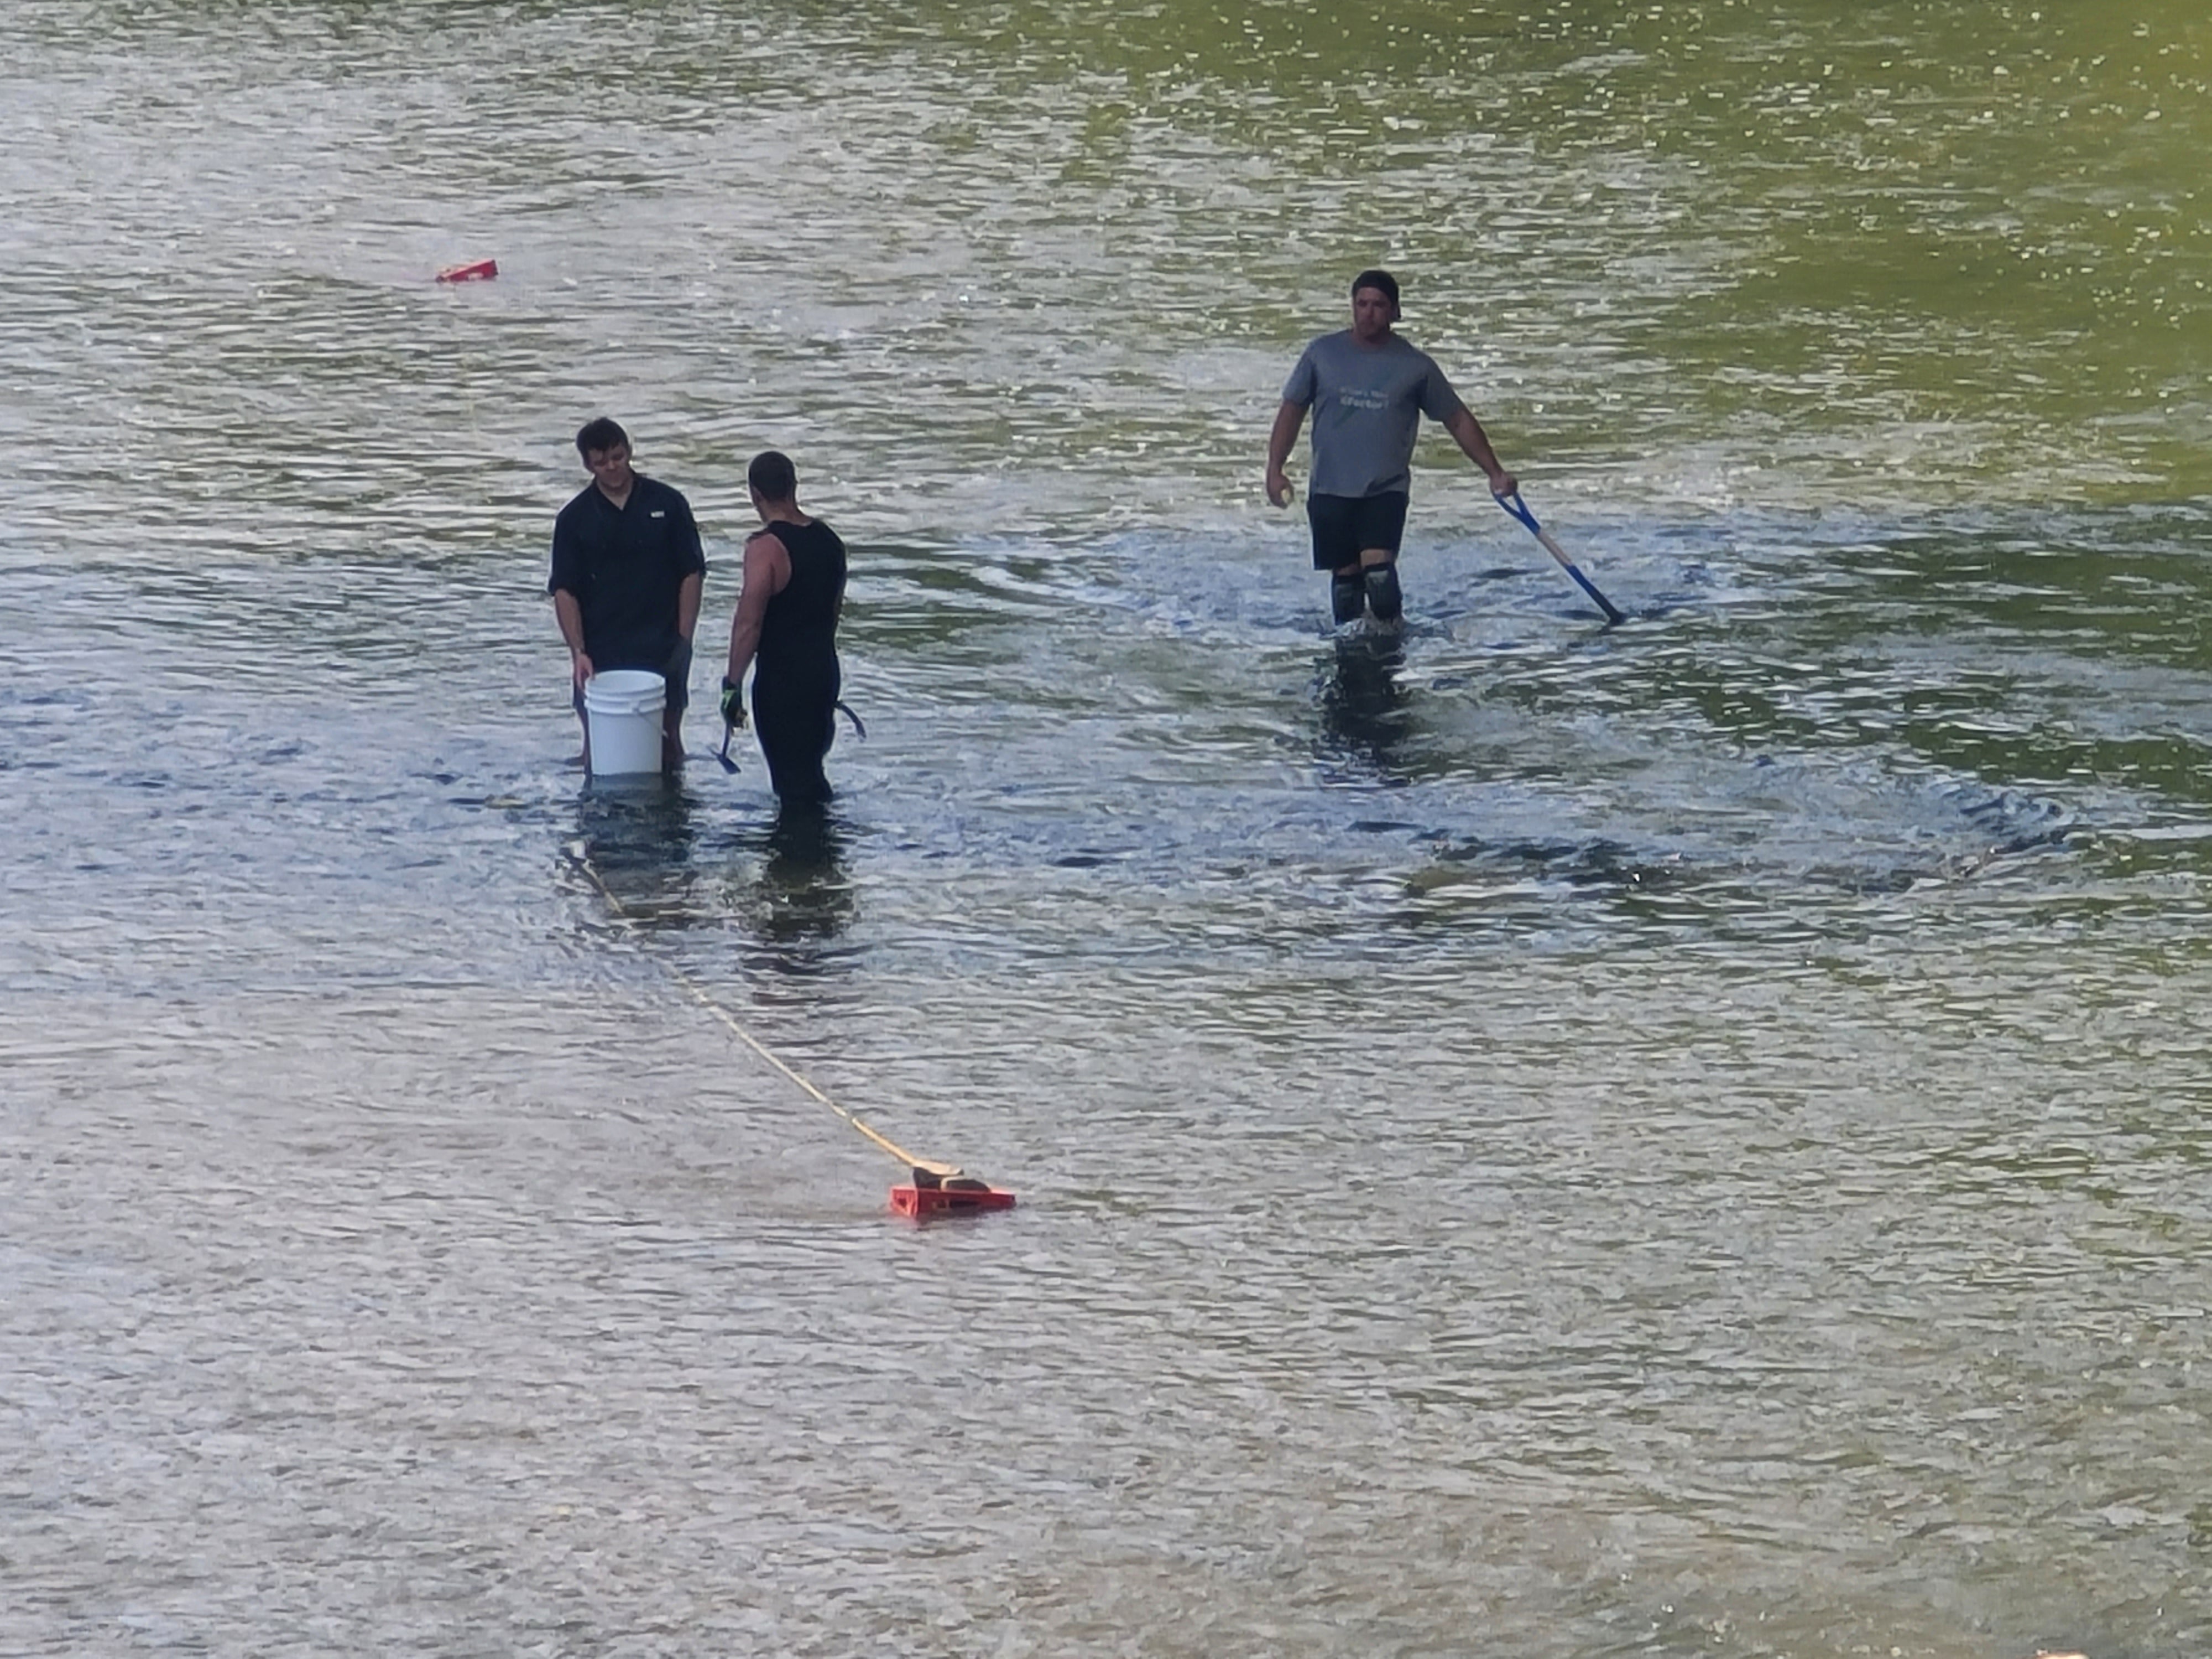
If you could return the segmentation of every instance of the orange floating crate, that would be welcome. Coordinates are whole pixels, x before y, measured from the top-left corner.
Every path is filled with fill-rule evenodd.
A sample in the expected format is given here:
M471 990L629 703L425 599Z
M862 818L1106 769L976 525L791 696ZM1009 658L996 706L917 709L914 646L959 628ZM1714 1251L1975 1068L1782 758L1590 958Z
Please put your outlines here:
M484 258L449 266L438 272L436 279L441 283L453 283L495 278L499 274L495 258Z
M986 1186L969 1187L921 1187L908 1185L890 1188L890 1205L896 1214L914 1218L926 1218L937 1216L1010 1210L1016 1206L1016 1195L1011 1192Z

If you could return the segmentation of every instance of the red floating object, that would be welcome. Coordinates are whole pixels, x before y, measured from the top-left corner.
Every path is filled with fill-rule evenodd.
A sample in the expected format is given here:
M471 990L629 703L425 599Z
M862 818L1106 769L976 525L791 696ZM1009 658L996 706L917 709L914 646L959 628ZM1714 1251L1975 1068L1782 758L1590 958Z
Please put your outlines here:
M438 283L453 283L492 279L498 275L496 259L485 258L447 267L436 275Z
M1010 1210L1017 1205L1013 1193L977 1183L974 1186L918 1187L912 1185L892 1187L890 1196L893 1211L899 1215L920 1219L941 1215Z

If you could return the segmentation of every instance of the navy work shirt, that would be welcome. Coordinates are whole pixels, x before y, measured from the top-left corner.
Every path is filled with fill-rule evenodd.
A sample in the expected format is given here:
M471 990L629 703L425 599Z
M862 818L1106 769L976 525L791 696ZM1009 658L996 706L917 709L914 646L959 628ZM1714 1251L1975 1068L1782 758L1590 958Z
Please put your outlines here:
M684 580L707 568L698 531L686 499L672 487L635 474L631 490L619 509L593 483L578 494L556 516L548 592L565 591L575 597L581 612L585 651L596 670L632 667L663 672L678 643L678 599Z

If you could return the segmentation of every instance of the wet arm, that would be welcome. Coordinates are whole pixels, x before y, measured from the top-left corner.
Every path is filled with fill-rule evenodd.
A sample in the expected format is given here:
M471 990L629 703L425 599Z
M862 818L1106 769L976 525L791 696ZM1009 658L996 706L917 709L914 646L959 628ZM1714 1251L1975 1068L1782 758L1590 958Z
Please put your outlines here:
M1472 412L1462 404L1443 423L1465 455L1486 474L1493 494L1501 495L1513 493L1517 488L1517 480L1502 466L1482 427Z
M1279 406L1270 433L1267 461L1266 485L1269 501L1276 506L1285 505L1290 496L1290 486L1284 470L1305 418L1305 406L1285 399Z
M702 602L704 573L695 573L685 577L679 588L678 614L678 628L680 636L688 646L693 640Z
M749 540L744 550L741 591L732 620L726 679L731 684L740 684L757 651L766 609L773 590L775 538L757 534Z
M574 594L564 588L556 588L553 594L556 620L563 638L572 653L572 682L580 688L592 675L592 666L585 648L580 603Z

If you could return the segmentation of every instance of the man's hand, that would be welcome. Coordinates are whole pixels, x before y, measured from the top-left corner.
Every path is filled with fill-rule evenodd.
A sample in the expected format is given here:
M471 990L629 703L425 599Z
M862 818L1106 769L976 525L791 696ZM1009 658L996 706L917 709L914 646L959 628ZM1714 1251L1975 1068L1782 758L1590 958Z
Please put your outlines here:
M587 654L580 649L572 652L572 683L574 689L580 691L593 674L593 666Z
M722 679L720 700L720 710L726 726L734 728L745 726L747 720L741 687L726 677Z
M1289 506L1292 493L1291 485L1281 467L1269 467L1266 476L1266 491L1270 503L1279 508Z
M1502 469L1490 475L1490 488L1493 496L1502 498L1517 494L1517 481L1513 474Z

